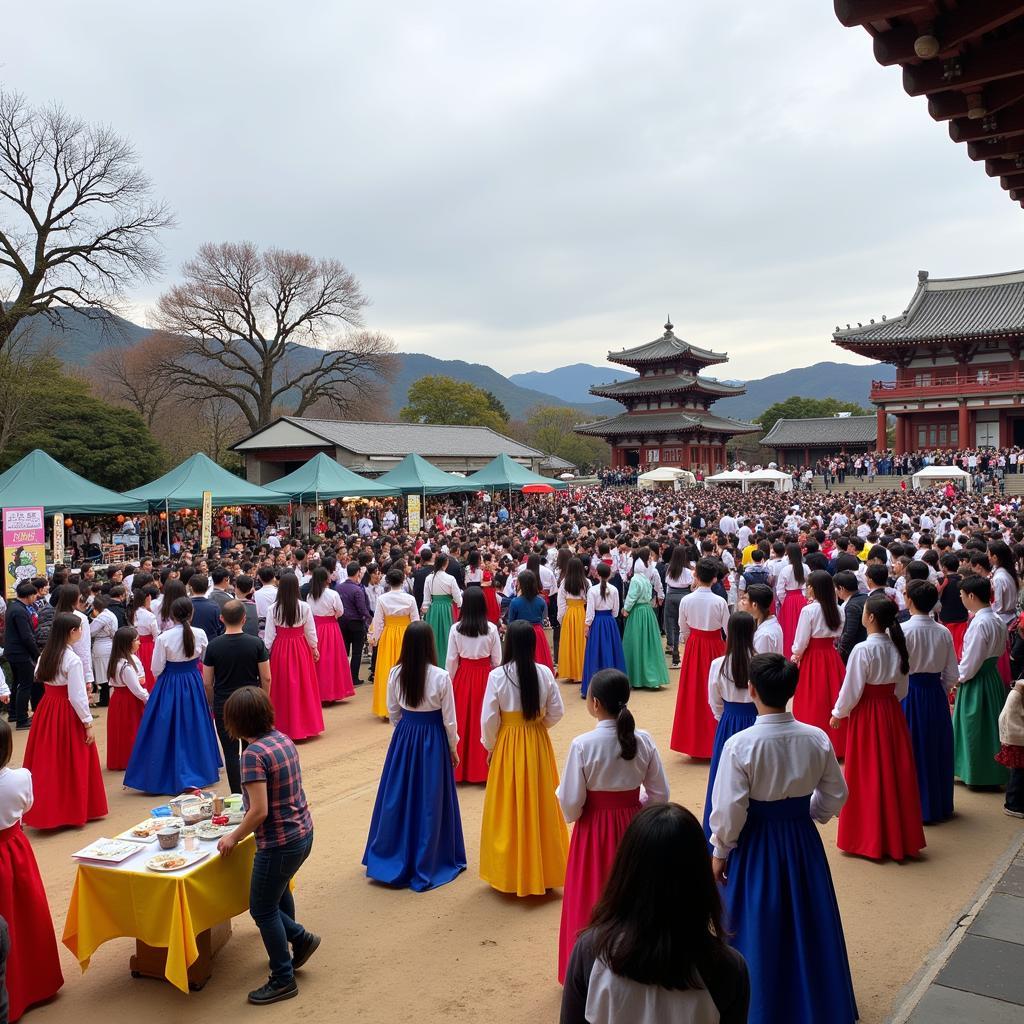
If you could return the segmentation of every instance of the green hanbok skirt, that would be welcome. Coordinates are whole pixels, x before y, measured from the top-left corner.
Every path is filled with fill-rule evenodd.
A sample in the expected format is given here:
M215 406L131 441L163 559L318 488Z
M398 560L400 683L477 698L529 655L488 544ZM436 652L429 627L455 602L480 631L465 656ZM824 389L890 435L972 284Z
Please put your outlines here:
M425 621L431 626L434 634L437 651L437 664L442 667L446 664L448 642L450 631L453 624L453 597L448 594L431 595L431 602L424 617Z
M632 688L658 688L668 685L669 676L656 615L649 602L637 602L630 611L626 619L623 642L627 674Z
M1004 704L1007 691L997 667L998 659L994 657L986 660L977 674L957 689L953 717L954 741L954 775L969 786L984 786L1005 785L1008 780L1008 770L993 759L1001 748L998 732L998 719Z

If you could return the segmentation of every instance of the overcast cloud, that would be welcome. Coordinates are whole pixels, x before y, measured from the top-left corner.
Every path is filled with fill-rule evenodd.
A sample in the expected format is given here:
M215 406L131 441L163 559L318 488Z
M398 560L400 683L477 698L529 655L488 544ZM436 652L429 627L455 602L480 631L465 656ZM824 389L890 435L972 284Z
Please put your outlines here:
M505 373L602 360L606 351L654 338L669 312L681 337L732 355L722 375L749 379L824 359L853 360L828 342L835 324L900 313L912 293L918 268L942 277L1023 267L1024 213L901 87L899 70L876 65L867 33L841 27L828 0L634 0L630 3L440 0L434 4L177 0L174 4L51 2L5 7L0 53L0 81L39 103L57 101L81 117L108 122L134 141L158 191L175 210L180 226L166 234L168 281L202 241L245 240L340 258L358 275L373 301L370 324L393 335L400 349L488 363ZM160 288L136 295L139 319Z

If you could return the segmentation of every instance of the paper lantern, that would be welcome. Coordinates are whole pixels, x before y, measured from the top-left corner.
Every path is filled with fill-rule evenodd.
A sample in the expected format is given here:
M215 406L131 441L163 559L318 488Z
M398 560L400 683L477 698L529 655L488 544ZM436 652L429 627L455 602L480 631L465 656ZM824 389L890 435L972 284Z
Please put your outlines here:
M69 517L64 520L64 526L69 527L73 526L73 519Z
M159 515L159 519L162 521L166 520L167 516L166 512L160 512Z
M123 524L125 521L126 517L123 515L117 515L116 520L119 524Z

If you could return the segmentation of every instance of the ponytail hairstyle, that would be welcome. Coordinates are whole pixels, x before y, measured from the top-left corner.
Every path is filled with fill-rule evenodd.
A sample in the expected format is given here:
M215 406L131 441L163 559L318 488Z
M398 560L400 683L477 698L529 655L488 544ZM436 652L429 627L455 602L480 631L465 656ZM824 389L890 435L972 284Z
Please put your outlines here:
M897 620L898 610L895 602L882 592L877 591L868 597L865 606L865 613L871 616L885 630L895 646L900 656L900 671L904 674L909 673L909 655L904 633L901 626Z
M602 561L598 563L596 571L600 581L600 594L602 601L606 598L608 583L611 573L611 567L606 563Z
M790 564L793 568L793 575L797 583L803 585L805 581L803 558L799 544L795 543L790 543L786 545L786 554Z
M635 721L627 706L630 694L630 685L628 677L622 672L616 669L609 668L600 670L592 676L587 695L600 703L607 713L615 717L617 736L619 742L621 758L626 761L632 761L637 755L637 741L635 733Z
M807 580L807 585L812 592L815 600L821 608L824 620L829 629L834 630L838 629L842 623L842 618L837 601L834 582L832 576L825 570L818 569L811 572Z
M327 569L320 566L312 570L309 592L309 597L315 600L320 598L328 586L329 580L329 574Z
M528 721L536 720L541 716L539 675L536 662L536 635L532 625L524 620L515 620L508 625L503 652L503 663L506 679L519 687L523 718ZM510 665L515 667L515 681L509 670Z
M40 655L35 672L35 681L39 683L53 682L59 672L63 659L65 650L71 643L71 637L75 630L84 628L78 615L73 612L62 612L58 611L53 618L50 634Z
M188 659L194 658L195 652L195 637L191 625L194 609L192 602L188 597L178 597L171 606L171 620L177 625L182 625L182 635L183 651Z
M129 660L132 656L132 647L139 634L132 626L120 627L114 635L111 652L106 671L108 681L115 679L118 667L121 662Z
M732 613L728 621L724 667L727 667L729 676L737 688L746 689L748 684L750 659L756 654L753 643L756 624L753 616L749 612L739 611Z

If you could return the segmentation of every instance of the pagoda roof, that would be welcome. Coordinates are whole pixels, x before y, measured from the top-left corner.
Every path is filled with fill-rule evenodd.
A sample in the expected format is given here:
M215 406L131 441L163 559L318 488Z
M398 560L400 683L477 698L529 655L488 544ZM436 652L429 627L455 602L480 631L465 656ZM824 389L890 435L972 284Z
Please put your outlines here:
M670 320L665 323L664 333L659 337L647 343L607 354L609 361L629 366L683 359L687 359L709 365L728 361L727 355L694 346L674 334L673 325Z
M801 418L779 418L759 442L765 447L810 446L874 443L877 439L877 417L873 415Z
M717 396L735 396L745 393L745 386L729 384L695 374L677 373L634 378L624 381L590 387L590 394L616 399L633 396L670 393L689 390L704 391Z
M926 270L918 273L918 285L911 302L900 316L834 332L833 341L847 350L883 358L902 347L918 343L943 343L1024 334L1024 271L968 277L931 279Z
M661 433L684 433L696 431L714 431L732 434L757 432L760 428L753 424L713 414L703 416L677 412L670 412L649 414L624 412L620 415L573 428L579 433L598 436Z

